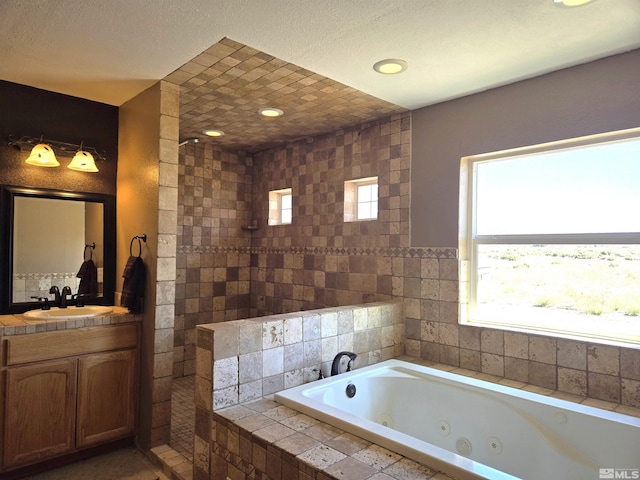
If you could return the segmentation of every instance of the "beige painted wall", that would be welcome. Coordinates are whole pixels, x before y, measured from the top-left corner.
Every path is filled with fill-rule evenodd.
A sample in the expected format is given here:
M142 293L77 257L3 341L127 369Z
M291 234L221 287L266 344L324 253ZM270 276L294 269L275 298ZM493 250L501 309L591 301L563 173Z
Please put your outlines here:
M149 240L144 245L142 256L147 267L145 309L142 327L141 363L140 367L139 442L142 446L148 444L151 428L151 381L153 369L153 337L155 318L155 289L157 246L159 185L160 85L156 84L124 104L120 108L119 145L119 154L117 184L117 243L116 280L116 304L120 303L123 281L121 274L128 258L131 238L136 235L147 234ZM134 255L138 252L136 241Z
M175 306L176 251L178 179L178 137L179 87L161 81L140 94L120 107L119 157L117 187L117 272L122 272L131 253L138 255L137 241L130 253L131 238L146 233L147 240L142 249L142 257L147 269L141 342L139 416L137 441L141 447L146 448L169 442L170 433L170 418ZM116 287L116 302L119 303L123 280L119 275Z
M458 211L459 167L461 157L605 132L640 127L640 49L628 53L607 58L459 99L412 111L411 222L411 246L458 247Z

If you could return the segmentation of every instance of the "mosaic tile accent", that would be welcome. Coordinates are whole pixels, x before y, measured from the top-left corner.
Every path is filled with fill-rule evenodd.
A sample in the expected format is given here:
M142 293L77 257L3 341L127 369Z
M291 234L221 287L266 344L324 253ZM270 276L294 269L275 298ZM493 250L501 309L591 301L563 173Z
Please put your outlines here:
M77 272L63 273L44 273L14 274L12 280L12 298L13 302L31 302L36 301L31 297L46 297L50 300L54 300L54 296L48 292L53 285L58 286L61 291L63 286L69 286L73 292L77 292L80 281L76 276ZM103 270L101 267L98 271L98 280L99 278L98 292L102 292L102 276Z
M323 76L302 68L230 39L224 38L166 77L165 80L180 86L180 138L203 137L202 130L215 128L224 131L225 135L214 140L217 146L236 150L257 151L310 135L331 131L406 110ZM276 119L262 117L257 113L258 109L267 106L282 109L286 114Z
M250 249L251 253L260 254L305 254L326 256L327 255L363 256L386 257L397 257L442 258L457 258L457 249L451 248L415 248L411 247L395 248L360 248L356 247L352 248L322 247L299 247L293 246L284 248L254 247Z

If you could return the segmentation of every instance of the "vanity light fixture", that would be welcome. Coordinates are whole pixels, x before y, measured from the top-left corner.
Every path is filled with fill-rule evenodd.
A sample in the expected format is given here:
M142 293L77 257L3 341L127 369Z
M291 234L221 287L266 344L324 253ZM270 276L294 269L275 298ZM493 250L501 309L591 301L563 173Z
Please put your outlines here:
M266 107L258 110L258 113L263 116L268 117L278 117L284 115L284 111L280 109L271 107Z
M85 172L98 172L99 170L95 164L95 161L92 154L89 152L81 149L76 153L71 162L67 167L72 170L80 171Z
M204 134L211 137L220 137L224 135L224 132L221 130L213 129L209 129L203 131Z
M554 0L554 4L558 7L563 8L570 8L582 6L591 3L595 1L596 0Z
M84 147L82 142L80 145L46 139L23 136L15 140L13 136L9 136L9 140L8 144L16 147L22 151L31 151L30 155L26 160L27 164L46 167L56 167L60 165L55 155L61 155L73 158L68 167L73 170L88 172L98 172L95 162L96 160L105 161L106 157L105 152L100 152L91 147Z
M58 167L60 164L56 158L55 154L51 146L45 143L38 143L33 147L29 156L26 160L27 164L44 167Z
M376 62L373 66L373 69L377 72L382 74L389 75L398 74L404 72L408 68L408 64L405 60L399 59L387 59Z

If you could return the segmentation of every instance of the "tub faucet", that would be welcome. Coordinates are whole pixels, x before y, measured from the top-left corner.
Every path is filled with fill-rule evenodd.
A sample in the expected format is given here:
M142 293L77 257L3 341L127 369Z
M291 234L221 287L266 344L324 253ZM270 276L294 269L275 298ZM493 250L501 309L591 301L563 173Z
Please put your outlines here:
M60 299L59 308L67 308L67 296L72 294L70 287L66 286L64 286L60 294Z
M342 351L335 356L332 365L331 372L331 376L337 375L341 373L341 364L340 364L342 357L347 356L351 359L347 362L347 370L345 371L350 371L352 362L356 360L357 354L352 352Z
M56 286L52 286L49 291L50 294L54 294L54 305L59 307L60 305L61 299L61 295L58 287Z

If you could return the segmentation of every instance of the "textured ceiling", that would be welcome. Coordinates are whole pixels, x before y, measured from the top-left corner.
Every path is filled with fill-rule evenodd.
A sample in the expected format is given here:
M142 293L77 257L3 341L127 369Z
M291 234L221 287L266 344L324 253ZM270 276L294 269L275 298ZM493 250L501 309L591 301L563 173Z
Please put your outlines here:
M282 81L294 80L280 89L298 88L299 75L355 97L346 101L334 93L320 100L323 87L296 100L285 94L279 99L302 110L289 107L280 123L263 121L264 132L246 122L241 127L250 134L241 139L239 129L229 129L224 142L263 145L266 128L291 122L291 132L281 128L265 141L317 132L329 124L339 127L346 120L365 118L372 112L387 113L390 104L413 109L474 93L640 47L640 0L597 0L579 8L557 8L551 0L168 0L0 0L0 79L118 106L176 70L196 69L195 76L171 76L194 96L183 101L185 118L196 130L210 118L197 119L199 113L229 123L243 108L244 99L271 101ZM216 62L202 54L226 37L274 58L262 66L283 63L290 72L274 82L277 70L245 84L235 67L217 75L219 81L229 81L218 92L218 106L209 113L212 81L200 67L216 67ZM383 58L403 58L410 66L402 75L386 76L373 72L372 65ZM225 57L242 65L243 48ZM251 95L255 86L262 85L260 98ZM264 55L254 54L251 61L256 63Z
M406 110L337 82L229 39L224 39L166 77L166 81L180 85L180 139L195 138L229 148L248 151L257 151L305 136L318 134L361 123ZM259 114L258 110L264 107L274 107L284 111L284 116L269 119ZM202 132L206 129L224 130L225 136L208 139Z

